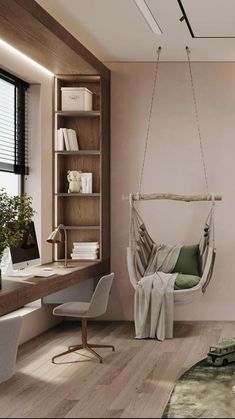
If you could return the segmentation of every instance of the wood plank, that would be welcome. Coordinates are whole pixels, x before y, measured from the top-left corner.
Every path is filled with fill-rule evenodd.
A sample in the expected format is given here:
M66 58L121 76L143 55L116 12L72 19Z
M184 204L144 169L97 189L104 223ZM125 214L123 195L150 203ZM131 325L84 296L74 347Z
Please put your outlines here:
M100 197L101 194L99 193L57 193L55 194L59 197L80 197L84 198L88 197L92 198L90 197Z
M99 197L89 196L78 196L74 195L70 197L61 197L57 198L59 208L63 210L58 216L57 225L61 223L70 226L82 225L85 226L95 225L100 226L100 206ZM59 204L63 201L63 206Z
M88 74L90 75L84 74L75 75L67 74L57 74L57 79L61 81L62 83L65 82L70 82L68 83L75 82L81 82L95 83L100 82L100 76L98 75L94 75Z
M106 259L110 257L110 233L111 229L110 222L110 80L101 79L101 107L102 111L101 124L101 148L102 152L101 161L101 190L102 194L101 211L102 236L101 235L102 249L102 258Z
M100 150L100 118L78 118L73 116L69 116L65 118L62 116L57 116L57 128L70 128L75 130L77 134L78 142L79 147L81 151L86 150Z
M188 368L205 357L212 342L233 336L235 322L175 322L175 339L159 342L155 340L134 340L134 326L132 322L89 322L89 331L90 341L98 343L115 344L116 352L105 350L100 351L104 358L104 364L99 364L96 360L84 357L85 353L67 355L58 366L51 363L51 356L71 344L78 343L81 338L81 327L76 323L65 323L25 344L19 350L16 375L9 381L0 385L0 417L59 417L100 418L110 417L157 418L161 417L173 387L179 376Z
M60 340L60 344L56 348L52 346L47 357L44 355L40 357L43 362L39 367L40 362L35 366L31 361L31 367L32 375L36 378L36 382L30 381L30 385L18 392L17 397L14 397L15 402L10 409L11 413L10 416L33 417L46 417L54 407L64 399L66 392L69 401L73 399L69 395L76 386L78 373L81 380L78 386L82 389L87 379L92 379L94 371L94 364L90 357L87 358L82 355L75 354L69 357L65 357L59 365L54 365L50 373L47 369L53 365L51 362L52 350L62 351L63 347ZM115 328L114 324L110 324L97 329L97 325L92 326L91 334L93 339L101 341L106 334L112 336ZM65 347L73 343L71 336L76 334L70 329L70 338L68 335L64 345ZM0 414L6 414L8 409L6 403L1 408ZM24 396L29 390L30 396L26 405L24 402ZM30 369L27 365L22 368L27 373L26 380L30 374ZM101 368L97 373L97 378L104 372ZM61 387L61 382L67 382L67 388ZM47 413L45 415L45 406L42 405L42 399L46 404ZM77 324L74 330L77 335ZM111 351L111 358L113 354ZM19 383L17 383L17 390ZM49 393L51 397L48 398ZM72 361L70 364L68 361Z
M102 227L98 225L79 226L75 226L77 225L71 226L67 226L66 224L65 229L68 230L98 230Z
M56 113L58 116L71 117L99 117L101 115L100 111L56 111Z
M109 267L107 261L99 262L74 262L75 267L70 269L68 268L60 268L58 263L52 263L45 265L51 267L57 273L53 276L36 278L38 277L19 278L9 279L3 279L3 288L0 292L0 316L11 312L31 302L44 297L88 279L108 272ZM30 267L29 271L36 274L37 268Z
M85 155L99 155L101 154L100 150L81 150L77 151L55 151L56 154L61 155L82 155L80 156Z
M86 197L87 196L97 196L96 193L100 194L100 155L81 155L79 154L75 155L68 154L64 155L57 155L57 174L59 181L57 188L57 196L65 196L60 194L67 193L69 184L67 179L67 175L68 171L81 171L87 173L92 173L92 194L76 193L69 193L69 195L80 196Z
M110 78L110 70L88 50L34 0L0 0L0 37L47 68L55 74L69 74L73 73L92 74L99 74L108 79Z

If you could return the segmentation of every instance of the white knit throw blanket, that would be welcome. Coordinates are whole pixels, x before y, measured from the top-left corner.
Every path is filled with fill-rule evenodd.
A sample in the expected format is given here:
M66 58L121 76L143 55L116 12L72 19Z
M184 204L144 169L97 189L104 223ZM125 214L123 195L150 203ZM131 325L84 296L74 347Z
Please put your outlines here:
M156 338L162 341L167 338L173 338L174 304L174 286L177 275L177 273L173 274L170 273L174 268L180 253L181 246L176 246L170 247L163 245L159 246L155 246L151 255L149 264L144 277L138 282L135 293L135 322L136 338L140 339L147 338Z

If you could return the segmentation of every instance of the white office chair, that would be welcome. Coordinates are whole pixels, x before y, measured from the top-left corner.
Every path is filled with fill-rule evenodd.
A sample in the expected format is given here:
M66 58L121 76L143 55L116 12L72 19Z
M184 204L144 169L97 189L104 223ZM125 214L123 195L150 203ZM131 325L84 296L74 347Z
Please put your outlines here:
M114 346L108 345L88 344L87 337L87 320L93 318L99 317L105 313L107 309L109 297L114 277L114 273L110 274L102 277L99 281L93 295L90 303L78 302L71 302L63 304L57 307L52 311L55 316L69 317L78 318L82 320L82 344L74 346L70 346L68 350L53 357L52 360L53 364L57 358L73 352L75 352L81 349L86 349L96 357L99 359L100 363L104 362L102 358L98 353L93 350L93 348L111 348L114 352L115 350Z

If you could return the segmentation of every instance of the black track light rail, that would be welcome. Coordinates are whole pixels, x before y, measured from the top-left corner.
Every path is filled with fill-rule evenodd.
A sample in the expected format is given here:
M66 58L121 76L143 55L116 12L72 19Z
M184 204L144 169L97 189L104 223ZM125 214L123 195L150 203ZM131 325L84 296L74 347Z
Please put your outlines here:
M196 36L193 31L192 27L189 20L182 2L182 0L177 0L178 3L182 13L182 17L180 19L181 22L185 21L186 24L192 38L197 39L230 39L235 38L235 36Z

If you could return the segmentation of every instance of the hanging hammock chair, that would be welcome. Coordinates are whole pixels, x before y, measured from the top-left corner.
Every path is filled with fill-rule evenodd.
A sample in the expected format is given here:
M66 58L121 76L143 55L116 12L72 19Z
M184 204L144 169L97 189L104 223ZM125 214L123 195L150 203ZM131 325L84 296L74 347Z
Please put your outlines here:
M222 199L221 195L210 194L209 192L207 176L200 126L195 92L191 66L189 55L191 51L186 47L193 98L199 140L207 194L205 195L189 195L157 194L142 194L141 191L150 127L154 99L157 81L159 60L161 49L160 46L157 51L158 55L156 65L151 103L145 145L143 163L140 177L139 192L136 194L130 194L129 198L130 206L130 217L129 246L127 249L127 263L130 280L134 288L136 288L138 281L143 278L148 268L151 258L152 252L156 251L156 244L149 233L143 220L135 207L135 202L144 200L163 199L176 200L186 202L211 201L211 207L204 226L199 244L199 262L200 282L192 288L176 290L174 292L174 303L179 304L191 302L196 296L204 294L212 277L216 253L214 237L214 214L215 202Z

